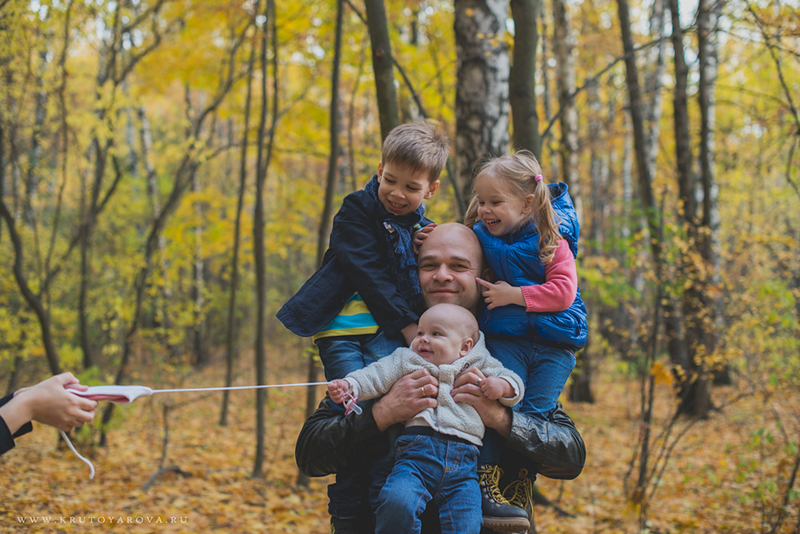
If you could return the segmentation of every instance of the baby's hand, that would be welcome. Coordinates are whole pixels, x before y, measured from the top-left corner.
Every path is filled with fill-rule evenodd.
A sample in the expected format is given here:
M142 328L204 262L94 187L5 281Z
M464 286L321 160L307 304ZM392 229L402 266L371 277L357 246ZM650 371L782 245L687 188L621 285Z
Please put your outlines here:
M422 227L414 232L412 237L413 243L413 250L414 254L418 254L420 248L430 232L437 226L435 222L426 226Z
M501 398L510 398L514 396L513 386L506 380L501 378L489 376L481 380L479 386L484 396L491 400L497 400Z
M337 379L328 383L327 388L328 388L328 392L332 401L337 404L343 404L346 394L350 392L350 383L345 380Z

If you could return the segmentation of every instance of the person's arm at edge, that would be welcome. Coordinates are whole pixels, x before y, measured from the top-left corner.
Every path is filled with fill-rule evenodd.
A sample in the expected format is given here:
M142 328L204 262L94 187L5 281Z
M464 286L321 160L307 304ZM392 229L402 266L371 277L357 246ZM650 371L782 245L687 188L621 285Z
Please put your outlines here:
M0 400L0 456L15 447L14 439L31 432L33 428L29 418L25 422L25 416L20 416L19 411L11 409L4 409L6 404L14 398L13 392Z

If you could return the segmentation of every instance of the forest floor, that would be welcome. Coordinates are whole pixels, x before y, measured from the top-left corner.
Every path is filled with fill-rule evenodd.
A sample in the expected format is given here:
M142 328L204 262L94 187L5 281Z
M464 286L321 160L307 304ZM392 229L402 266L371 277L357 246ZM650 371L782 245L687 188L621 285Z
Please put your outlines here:
M0 459L0 532L52 532L110 528L118 532L218 532L328 533L326 486L333 478L313 479L307 488L297 487L293 445L304 418L305 388L269 389L264 479L251 479L255 446L253 391L232 392L229 426L218 427L221 394L192 393L139 399L131 406L118 406L109 434L109 446L90 455L98 474L90 481L88 468L64 447L57 447L56 432L43 426L16 441L18 446ZM776 441L757 440L766 431L779 435L781 431L764 413L777 410L749 396L693 425L675 445L649 508L647 533L769 531L762 524L771 499L761 499L757 490L775 482L774 500L781 498L776 473L787 468L777 451ZM602 365L595 376L596 404L565 404L587 443L587 464L581 476L573 481L537 480L537 487L568 516L551 507L537 506L535 510L538 533L639 533L638 509L628 504L623 482L629 469L638 430L636 422L640 397L638 382L614 372L612 365ZM175 403L169 414L169 439L165 466L176 465L183 473L170 472L161 476L147 489L142 488L159 468L164 434L163 400ZM657 436L673 407L668 386L661 386L657 395L653 431ZM222 363L194 376L184 387L220 385ZM305 381L299 367L289 370L271 369L270 383ZM731 387L714 390L715 401L737 394ZM797 525L797 508L792 508L783 528ZM79 451L87 451L86 436L79 433L75 441ZM800 398L782 399L782 405L798 406ZM688 421L679 420L672 435L678 434ZM243 375L236 384L250 383ZM144 377L137 382L150 385Z

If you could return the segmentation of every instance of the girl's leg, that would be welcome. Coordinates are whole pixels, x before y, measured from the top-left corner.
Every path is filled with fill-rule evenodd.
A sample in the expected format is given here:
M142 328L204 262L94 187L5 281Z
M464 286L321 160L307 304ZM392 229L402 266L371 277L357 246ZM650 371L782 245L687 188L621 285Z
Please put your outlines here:
M565 384L576 363L575 356L571 351L534 343L531 349L530 367L527 374L525 395L520 410L524 413L545 413L554 409Z

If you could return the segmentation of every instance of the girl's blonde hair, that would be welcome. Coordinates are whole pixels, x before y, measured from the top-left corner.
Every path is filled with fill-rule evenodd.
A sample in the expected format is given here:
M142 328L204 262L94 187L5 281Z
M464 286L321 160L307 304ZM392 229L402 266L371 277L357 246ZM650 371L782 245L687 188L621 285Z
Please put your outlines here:
M478 220L477 212L478 206L475 184L483 177L492 177L504 181L512 194L517 194L524 199L531 193L534 197L530 215L539 233L539 255L543 265L551 262L558 246L558 242L562 237L558 230L559 218L552 207L550 191L541 174L541 165L530 151L521 150L509 155L488 159L478 164L473 182L473 195L465 216L464 224L471 228Z

